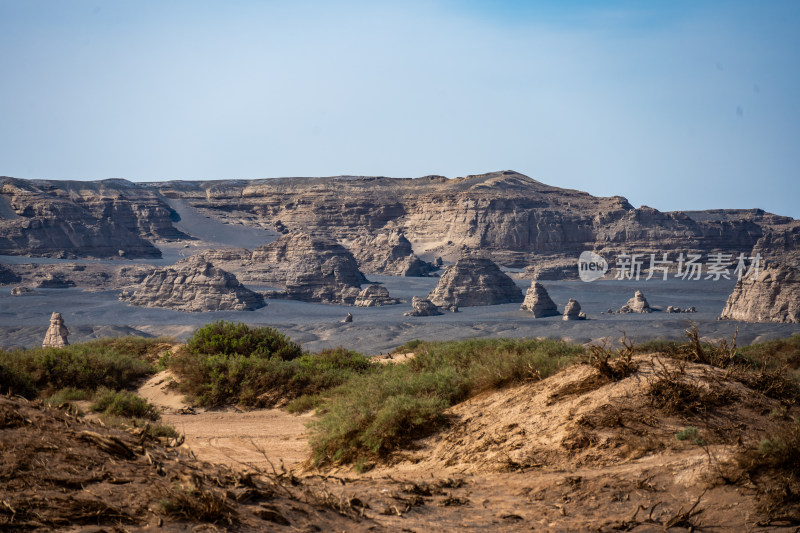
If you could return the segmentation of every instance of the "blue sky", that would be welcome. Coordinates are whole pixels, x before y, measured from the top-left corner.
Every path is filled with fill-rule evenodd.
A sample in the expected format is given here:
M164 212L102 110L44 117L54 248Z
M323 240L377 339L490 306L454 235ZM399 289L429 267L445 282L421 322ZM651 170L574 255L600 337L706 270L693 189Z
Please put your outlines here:
M259 178L348 174L405 177L440 174L452 177L511 168L546 183L606 195L624 195L635 205L649 205L662 210L759 207L800 219L800 1L724 2L567 2L411 1L399 2L162 1L0 0L0 174L26 178L67 179L126 178L132 180Z

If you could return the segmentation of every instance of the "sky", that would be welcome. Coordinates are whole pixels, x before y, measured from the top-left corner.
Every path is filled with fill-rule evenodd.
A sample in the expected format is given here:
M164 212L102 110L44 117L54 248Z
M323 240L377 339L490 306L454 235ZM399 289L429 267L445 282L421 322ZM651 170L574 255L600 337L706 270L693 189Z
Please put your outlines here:
M36 0L0 0L0 175L34 179L128 179L134 181L267 178L290 176L372 175L412 177L436 174L452 177L511 169L553 186L579 189L601 196L622 195L636 206L647 205L664 211L718 208L759 208L800 219L800 1L537 1L429 0L386 1Z

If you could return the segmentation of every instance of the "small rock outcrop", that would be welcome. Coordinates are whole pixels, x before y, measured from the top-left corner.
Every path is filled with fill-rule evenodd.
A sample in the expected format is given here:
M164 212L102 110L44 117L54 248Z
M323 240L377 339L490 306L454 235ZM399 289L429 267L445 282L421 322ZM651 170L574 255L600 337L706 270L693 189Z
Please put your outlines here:
M563 316L563 321L581 320L586 320L586 315L581 312L581 307L578 301L572 298L571 297L565 308Z
M696 308L694 306L683 309L679 307L670 305L666 308L665 312L668 313L694 313L696 312Z
M458 260L455 264L448 267L440 279L435 289L428 295L428 299L436 306L447 308L453 306L464 307L523 302L523 295L521 290L508 275L502 272L496 264L487 258L467 256Z
M5 284L19 283L23 279L13 271L4 265L0 264L0 285Z
M387 289L381 285L373 284L361 290L353 305L361 307L372 307L397 304L399 300L390 297L388 289Z
M75 282L69 279L62 273L57 272L55 273L47 273L40 276L36 276L34 280L37 288L68 288L76 286Z
M354 304L361 291L361 284L367 281L350 252L335 241L326 237L294 232L283 236L268 245L257 248L253 253L246 274L247 280L284 285L286 298L323 303Z
M156 268L137 286L132 290L124 290L119 299L135 306L168 308L181 311L194 312L228 310L251 310L265 306L263 296L244 287L233 274L218 268L201 257L191 257L165 268Z
M533 281L530 288L526 292L525 298L520 308L522 310L530 311L536 318L552 316L556 316L559 314L556 305L550 297L547 291L543 285L537 281Z
M650 313L652 310L643 294L640 290L637 290L633 298L629 299L627 303L620 308L619 313Z
M63 318L61 314L57 312L53 312L50 319L50 324L46 333L42 346L45 347L61 347L69 345L68 338L69 332L67 328L65 327Z
M438 307L431 302L430 300L414 296L412 299L412 310L405 312L403 316L434 316L442 314Z
M426 276L438 268L432 264L423 261L414 254L410 241L399 230L391 233L374 236L368 234L362 235L353 240L349 248L358 263L359 268L364 272L369 273L399 276Z
M36 291L28 287L24 286L20 286L12 288L11 293L12 296L21 296L25 295L32 294Z
M737 282L719 318L755 322L800 323L800 270L773 262L762 271L754 281L751 277L747 277Z

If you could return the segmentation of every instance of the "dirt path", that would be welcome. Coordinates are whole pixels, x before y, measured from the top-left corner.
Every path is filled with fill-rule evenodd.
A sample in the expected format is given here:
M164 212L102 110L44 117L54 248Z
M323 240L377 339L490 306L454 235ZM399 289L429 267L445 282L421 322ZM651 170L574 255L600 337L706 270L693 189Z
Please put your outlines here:
M202 460L234 466L252 466L270 471L270 462L279 470L282 463L288 471L307 459L309 455L305 426L312 418L313 414L293 415L279 409L269 409L249 411L239 411L234 409L209 411L191 409L179 393L169 386L175 378L168 372L161 372L152 377L139 388L137 393L161 409L162 421L185 435L185 446L190 449Z

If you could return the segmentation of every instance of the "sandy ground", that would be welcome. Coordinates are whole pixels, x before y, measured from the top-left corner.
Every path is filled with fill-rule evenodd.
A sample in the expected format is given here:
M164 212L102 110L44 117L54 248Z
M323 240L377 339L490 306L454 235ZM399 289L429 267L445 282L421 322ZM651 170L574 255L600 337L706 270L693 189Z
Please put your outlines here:
M163 371L152 377L139 388L137 393L161 409L162 422L171 425L185 435L185 446L193 451L201 460L238 467L271 471L273 467L280 471L281 465L288 470L294 469L309 457L305 424L311 420L312 414L293 415L279 409L254 410L245 412L233 409L207 411L190 407L184 400L183 396L170 387L175 377L168 371Z
M168 387L172 378L166 371L154 376L138 392L162 408L164 420L186 434L185 446L200 459L230 465L237 469L270 471L294 470L318 497L332 503L336 509L368 519L389 531L788 531L795 526L764 522L751 483L721 483L718 476L741 442L757 442L781 422L770 415L781 403L754 393L721 370L694 364L677 365L656 355L638 356L635 373L619 381L604 380L590 365L578 365L545 380L529 382L480 395L447 410L450 426L397 452L365 474L357 475L349 466L320 471L301 464L308 456L305 425L312 416L295 416L279 410L187 412L187 405ZM664 368L670 369L672 378L697 385L721 398L731 396L694 413L672 414L654 407L647 398L651 384L665 376ZM698 427L707 445L701 446L675 439L676 432L689 425Z

